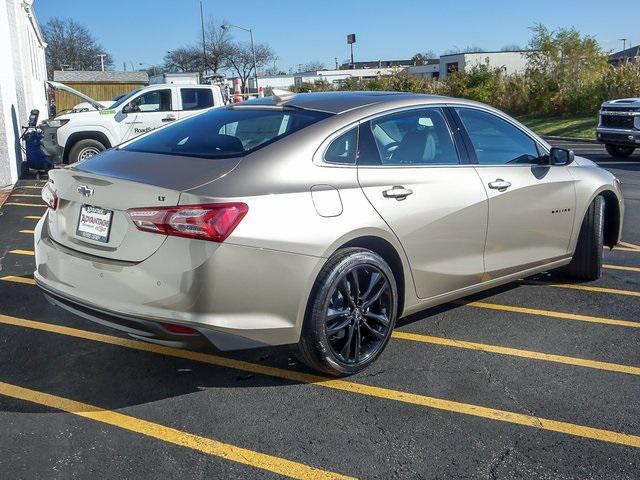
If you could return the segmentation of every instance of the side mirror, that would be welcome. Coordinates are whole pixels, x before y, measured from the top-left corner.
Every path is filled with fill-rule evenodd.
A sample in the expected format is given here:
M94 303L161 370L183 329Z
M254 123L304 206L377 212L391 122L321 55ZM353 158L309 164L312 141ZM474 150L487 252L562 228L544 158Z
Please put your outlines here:
M549 153L549 164L557 166L565 166L570 164L575 160L575 156L574 151L567 149L552 147Z

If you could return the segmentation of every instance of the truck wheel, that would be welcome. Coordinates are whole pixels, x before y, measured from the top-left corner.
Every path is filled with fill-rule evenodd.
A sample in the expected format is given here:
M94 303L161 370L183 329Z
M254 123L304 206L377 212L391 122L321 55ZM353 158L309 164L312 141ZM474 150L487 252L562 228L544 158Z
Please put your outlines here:
M604 200L599 194L589 206L582 223L575 252L571 261L567 266L565 272L571 277L578 280L591 281L600 278L602 266L603 244L604 208Z
M69 153L67 163L70 164L85 160L107 149L100 141L92 139L83 139L74 144Z
M634 151L634 147L628 147L609 144L606 144L605 147L610 156L617 158L625 158L630 156Z
M336 252L327 262L319 274L310 297L298 349L298 356L302 362L314 369L336 376L355 374L375 361L386 347L395 324L398 295L395 279L389 266L380 256L369 250L358 248L349 248Z

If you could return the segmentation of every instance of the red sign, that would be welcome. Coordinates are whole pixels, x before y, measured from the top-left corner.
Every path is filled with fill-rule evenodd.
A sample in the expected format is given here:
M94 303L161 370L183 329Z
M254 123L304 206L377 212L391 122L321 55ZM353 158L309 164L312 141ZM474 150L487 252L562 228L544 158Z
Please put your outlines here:
M350 44L356 43L356 35L354 34L348 34L347 37L347 43Z

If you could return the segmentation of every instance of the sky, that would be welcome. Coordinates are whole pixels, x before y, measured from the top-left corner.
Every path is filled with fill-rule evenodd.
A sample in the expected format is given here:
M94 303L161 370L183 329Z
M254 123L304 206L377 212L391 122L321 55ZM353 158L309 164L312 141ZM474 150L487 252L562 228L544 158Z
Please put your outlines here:
M605 50L622 50L622 38L628 38L627 46L640 44L640 30L637 18L637 0L608 1L524 0L499 1L495 0L420 1L408 0L280 0L264 1L244 0L240 2L213 0L203 0L205 17L253 29L255 42L268 42L278 57L277 66L285 71L311 61L319 61L331 69L335 64L335 57L341 63L349 58L349 47L346 42L346 34L356 33L357 41L354 47L355 61L410 58L417 52L433 51L439 55L448 50L469 46L480 47L486 50L498 50L507 45L526 46L531 35L530 27L539 22L551 28L574 27L583 33L593 35ZM161 64L165 53L169 50L198 42L200 35L200 0L35 0L34 8L42 26L52 17L71 17L88 27L102 46L114 57L116 70L123 70L123 61L139 70L141 64ZM248 33L235 29L233 33L235 40L248 41Z

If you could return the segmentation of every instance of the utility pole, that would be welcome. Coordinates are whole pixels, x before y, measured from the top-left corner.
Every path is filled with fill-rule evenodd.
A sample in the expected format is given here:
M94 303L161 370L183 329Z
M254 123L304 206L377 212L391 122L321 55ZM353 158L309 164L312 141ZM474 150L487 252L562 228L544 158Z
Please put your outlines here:
M206 70L206 51L205 30L204 21L203 4L203 0L200 0L201 25L202 33L202 37L203 59L203 77L204 77Z
M221 26L221 28L226 31L232 28L237 28L244 31L248 32L250 36L250 42L253 58L253 63L254 77L256 92L257 93L259 92L258 79L257 60L254 42L253 38L252 29L226 23Z
M98 54L98 57L100 57L101 63L101 70L104 71L104 57L108 56L105 54Z

